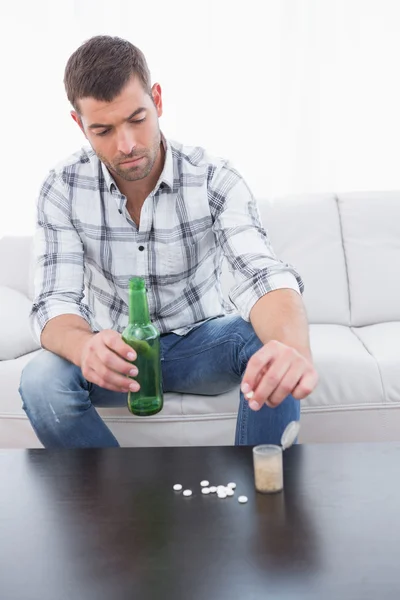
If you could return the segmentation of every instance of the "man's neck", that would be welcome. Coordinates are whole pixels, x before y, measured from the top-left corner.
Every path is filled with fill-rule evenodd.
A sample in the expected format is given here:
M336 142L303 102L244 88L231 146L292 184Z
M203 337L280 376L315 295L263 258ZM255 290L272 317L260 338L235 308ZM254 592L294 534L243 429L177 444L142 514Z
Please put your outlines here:
M165 159L165 150L163 144L160 142L160 149L157 157L151 172L145 179L137 181L127 181L114 174L114 178L121 193L126 196L128 204L140 209L147 197L155 187L164 167Z

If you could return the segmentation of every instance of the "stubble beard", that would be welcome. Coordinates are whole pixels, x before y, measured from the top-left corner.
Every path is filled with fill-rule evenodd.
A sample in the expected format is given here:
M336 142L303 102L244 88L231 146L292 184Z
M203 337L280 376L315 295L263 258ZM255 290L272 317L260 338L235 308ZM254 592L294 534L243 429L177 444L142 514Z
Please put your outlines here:
M161 136L160 130L159 129L150 149L142 150L125 157L119 157L116 161L110 162L98 152L96 152L98 157L110 171L118 175L122 179L126 181L138 181L147 177L151 172L153 168L160 150ZM126 168L120 164L123 161L127 161L131 159L139 158L144 156L144 160L137 165Z

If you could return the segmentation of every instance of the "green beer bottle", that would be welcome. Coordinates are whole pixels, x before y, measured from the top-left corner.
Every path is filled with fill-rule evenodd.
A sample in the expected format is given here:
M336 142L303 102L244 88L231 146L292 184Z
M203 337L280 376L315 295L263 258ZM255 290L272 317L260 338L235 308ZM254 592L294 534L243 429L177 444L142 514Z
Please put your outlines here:
M148 304L144 280L140 277L132 277L129 282L129 323L122 334L122 339L135 350L138 358L134 362L138 369L138 375L134 378L140 385L140 390L136 392L129 392L127 401L129 410L134 414L140 416L149 416L158 413L163 408L163 399L161 373L160 348L160 333L150 320Z

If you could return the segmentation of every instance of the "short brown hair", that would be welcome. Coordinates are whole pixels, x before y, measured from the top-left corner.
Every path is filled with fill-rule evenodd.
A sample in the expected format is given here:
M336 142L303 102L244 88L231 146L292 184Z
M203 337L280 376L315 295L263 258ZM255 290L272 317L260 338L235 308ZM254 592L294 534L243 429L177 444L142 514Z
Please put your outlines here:
M97 100L109 102L119 94L132 76L137 76L146 92L151 96L151 83L150 74L144 54L139 49L129 42L118 37L104 36L95 36L83 43L70 57L65 68L64 83L68 99L76 111L79 113L78 100L87 97L92 97Z

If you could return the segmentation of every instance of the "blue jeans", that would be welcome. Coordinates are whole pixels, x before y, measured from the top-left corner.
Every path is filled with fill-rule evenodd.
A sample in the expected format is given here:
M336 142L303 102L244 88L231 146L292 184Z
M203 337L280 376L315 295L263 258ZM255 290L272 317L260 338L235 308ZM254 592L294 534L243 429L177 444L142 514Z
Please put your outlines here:
M107 390L89 382L83 377L81 369L68 361L48 351L44 350L27 364L22 374L19 391L23 401L23 407L39 439L46 448L65 447L71 448L96 447L114 447L119 445L116 439L97 412L95 407L126 406L127 394ZM216 395L234 388L240 383L249 359L262 345L251 325L236 315L216 318L205 322L184 336L166 334L161 337L163 392L177 392L207 395ZM266 406L255 412L249 408L248 403L240 392L235 441L235 445L254 445L262 443L278 444L283 431L289 422L300 418L300 403L289 395L281 405L273 409Z

